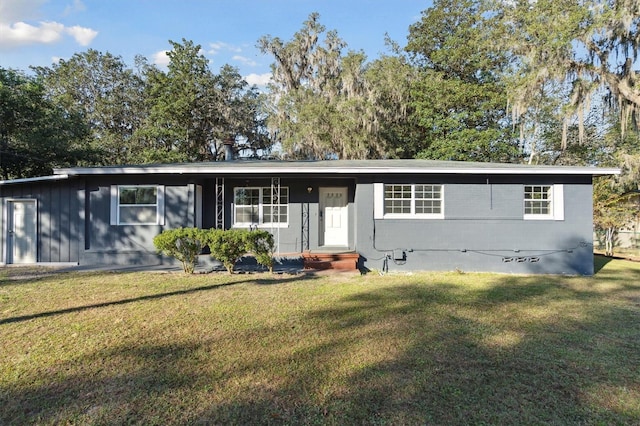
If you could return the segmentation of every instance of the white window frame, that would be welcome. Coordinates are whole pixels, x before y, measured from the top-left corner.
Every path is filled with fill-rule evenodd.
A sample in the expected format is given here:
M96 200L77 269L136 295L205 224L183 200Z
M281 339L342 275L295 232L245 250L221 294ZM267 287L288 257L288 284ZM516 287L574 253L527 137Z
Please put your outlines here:
M523 208L523 216L524 220L553 220L560 221L564 220L564 186L561 184L545 184L541 185L537 184L528 184L522 186ZM529 214L525 213L526 209L526 202L525 195L527 187L548 187L550 191L549 201L551 205L550 206L549 213L541 214Z
M444 214L445 208L445 185L434 183L420 183L416 184L402 183L392 184L379 182L374 184L374 218L379 219L442 219L446 216ZM385 213L385 185L394 185L411 186L410 213ZM424 199L427 200L440 200L440 213L416 213L416 186L423 186L421 185L436 186L440 187L440 199Z
M164 185L112 185L110 189L111 207L111 213L110 224L119 226L122 225L131 225L135 226L140 225L164 225L165 210L164 195ZM120 205L120 193L121 189L129 189L132 188L156 188L156 203L151 204ZM155 207L156 212L154 221L144 222L122 222L120 219L121 208L127 208L127 206L146 207Z
M253 187L234 187L233 194L232 213L233 211L233 227L238 228L258 227L265 228L285 228L289 226L290 209L289 206L289 187L284 186L280 187L281 194L280 195L281 199L285 198L284 202L266 204L262 201L266 190L269 195L273 189L269 187L251 186ZM258 222L239 222L237 218L237 212L236 207L240 207L236 203L236 195L238 190L257 190L259 191L258 198ZM287 220L284 222L264 222L264 208L265 206L276 207L285 207ZM286 197L282 196L282 189L286 189Z

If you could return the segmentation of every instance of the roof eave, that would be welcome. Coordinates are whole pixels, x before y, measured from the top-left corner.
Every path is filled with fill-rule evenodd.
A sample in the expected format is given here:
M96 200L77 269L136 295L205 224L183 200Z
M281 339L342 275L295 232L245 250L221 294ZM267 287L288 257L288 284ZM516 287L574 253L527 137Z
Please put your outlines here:
M521 168L517 167L481 168L423 168L381 167L255 167L248 165L233 167L191 166L193 167L131 166L102 168L79 168L57 169L53 171L58 175L118 175L141 174L228 174L232 175L252 173L271 174L348 174L352 175L371 174L461 174L500 175L586 175L599 176L620 174L620 169L614 168L593 168L541 167Z
M0 186L5 185L17 184L24 183L32 183L63 180L69 179L70 175L71 174L63 173L53 175L37 177L27 178L22 178L6 180L0 180Z

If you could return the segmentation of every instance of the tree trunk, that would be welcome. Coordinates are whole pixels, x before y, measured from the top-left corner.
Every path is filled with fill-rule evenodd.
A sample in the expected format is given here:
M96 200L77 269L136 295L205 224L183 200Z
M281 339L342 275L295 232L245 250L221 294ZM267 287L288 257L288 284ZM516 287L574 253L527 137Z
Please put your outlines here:
M614 255L614 241L615 233L616 229L613 227L608 227L605 231L605 255L610 257Z

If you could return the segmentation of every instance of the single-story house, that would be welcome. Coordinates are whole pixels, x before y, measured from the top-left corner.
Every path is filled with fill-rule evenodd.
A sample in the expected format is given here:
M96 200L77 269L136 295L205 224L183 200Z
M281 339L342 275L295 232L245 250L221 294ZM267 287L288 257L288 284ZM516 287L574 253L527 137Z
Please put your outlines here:
M0 257L1 264L24 263L96 265L144 265L171 261L156 254L152 239L163 230L179 227L268 229L274 235L278 256L293 256L350 253L358 255L360 268L374 270L437 270L494 271L510 273L593 274L592 239L592 176L620 173L617 169L413 160L256 161L240 160L224 162L97 167L57 168L52 176L0 181L1 216Z

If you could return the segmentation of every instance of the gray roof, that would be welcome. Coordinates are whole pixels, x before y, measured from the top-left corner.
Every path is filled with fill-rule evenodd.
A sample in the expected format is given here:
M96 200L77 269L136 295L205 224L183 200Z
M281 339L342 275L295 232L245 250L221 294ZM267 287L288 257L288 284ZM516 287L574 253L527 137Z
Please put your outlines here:
M363 174L483 174L558 175L604 175L619 174L621 170L614 168L580 167L568 166L548 166L516 164L406 159L394 159L392 160L334 160L312 161L286 161L240 160L224 162L209 162L169 164L129 165L121 166L65 168L53 170L56 175L79 176L84 175L143 174L224 174L228 175L253 173L264 174L342 174L346 175Z

